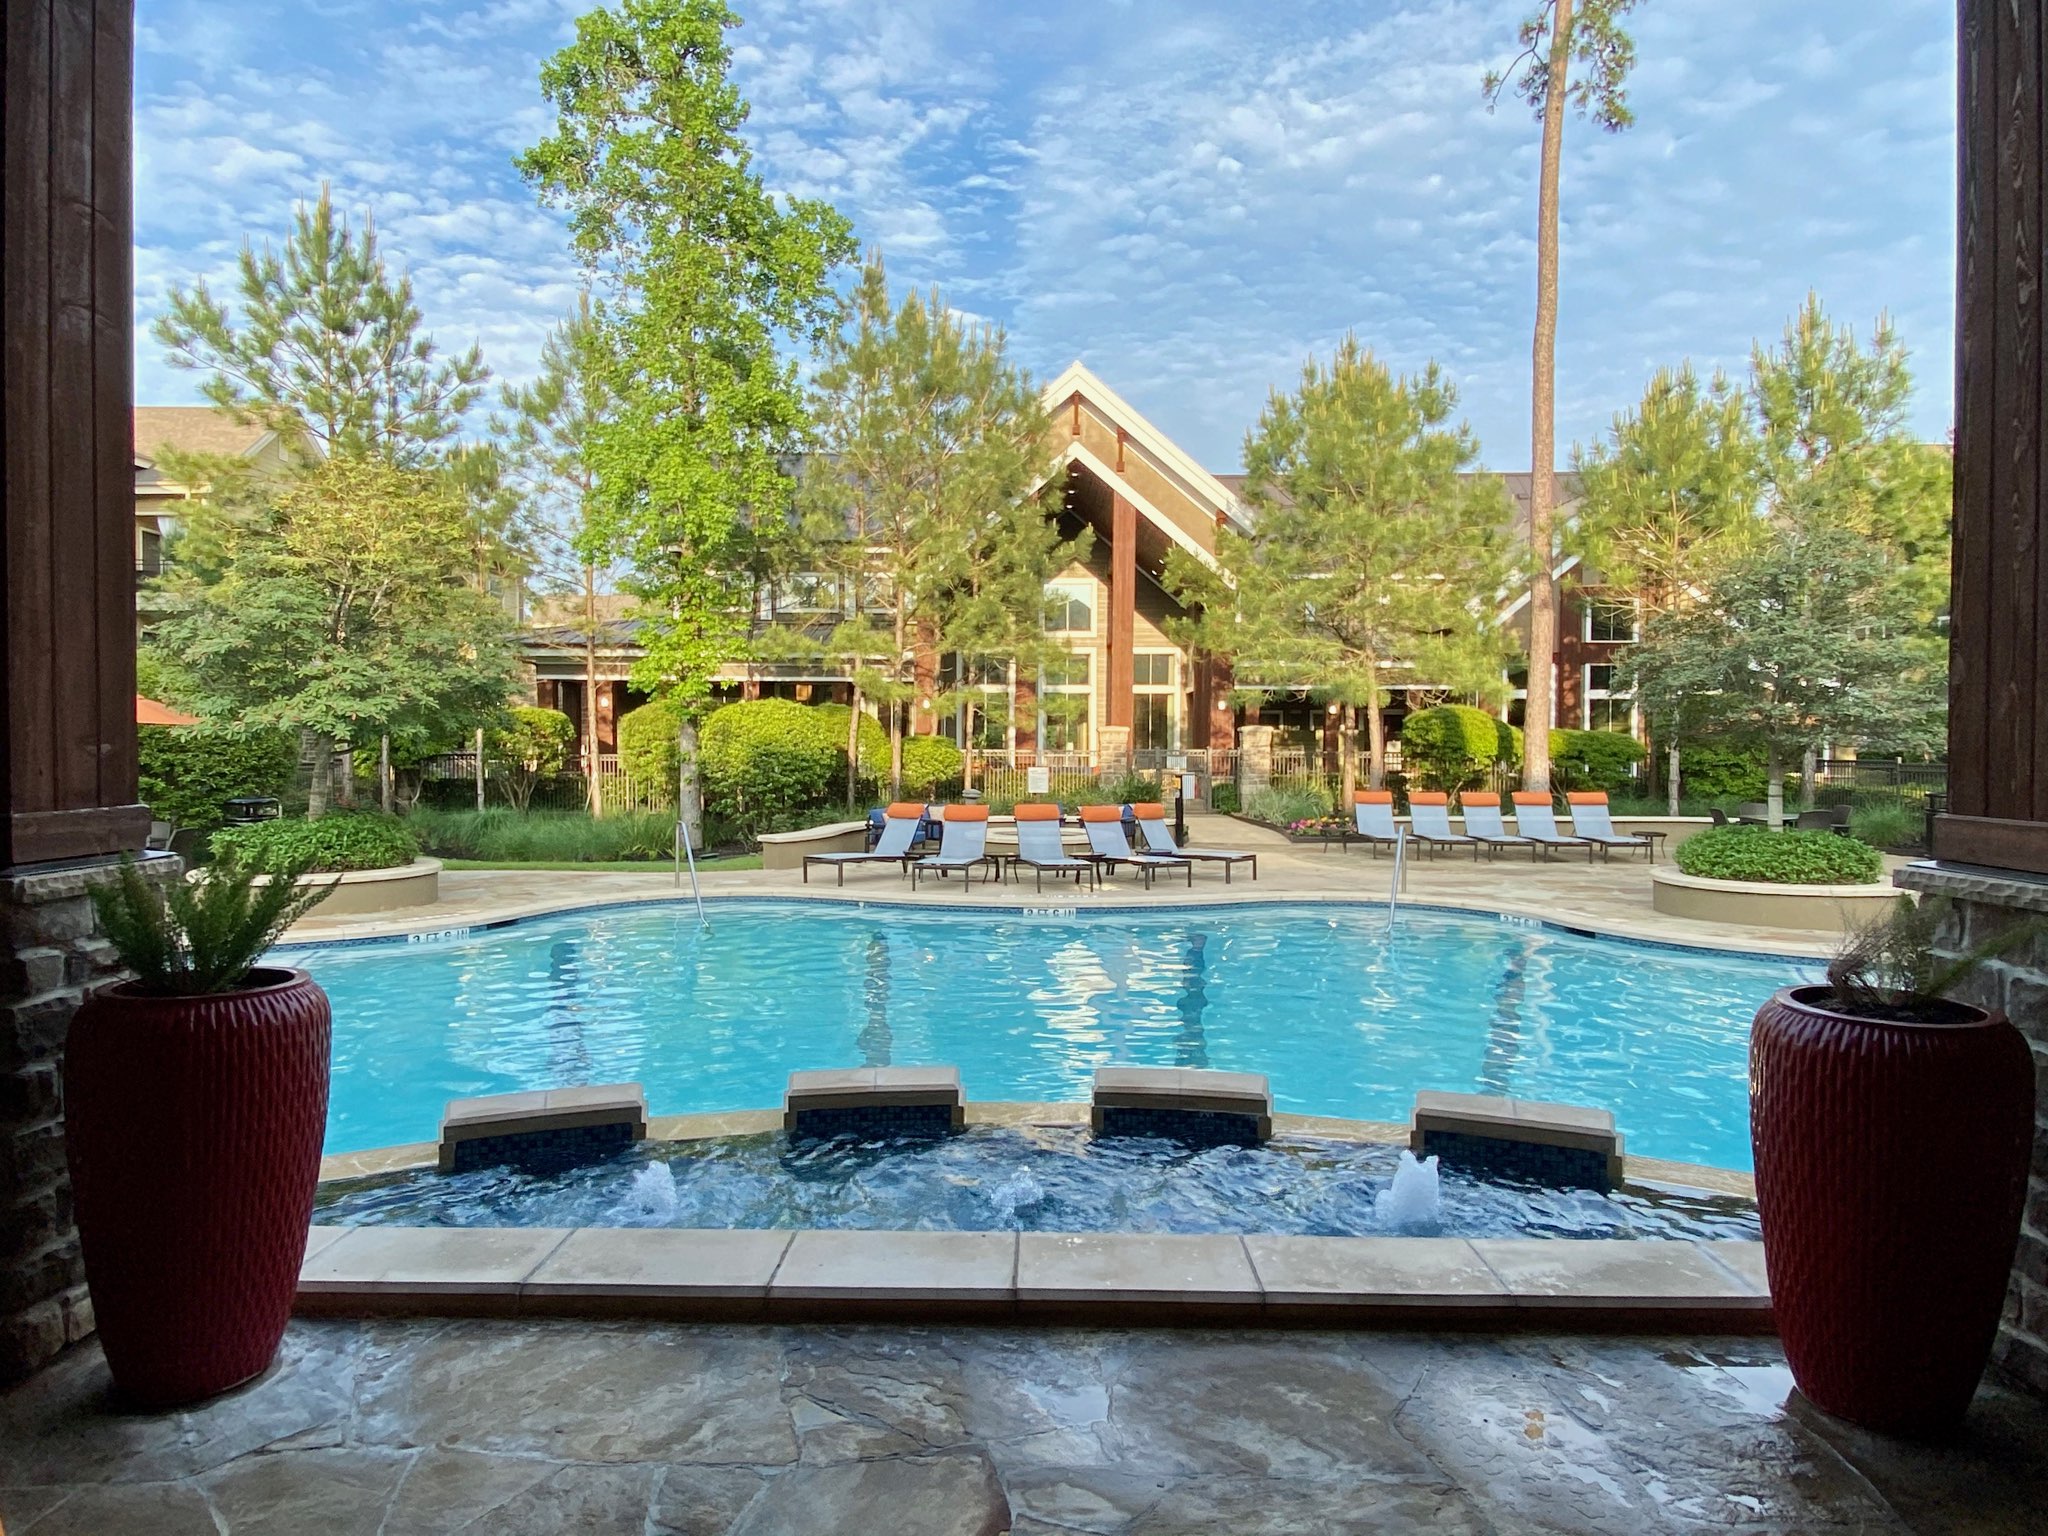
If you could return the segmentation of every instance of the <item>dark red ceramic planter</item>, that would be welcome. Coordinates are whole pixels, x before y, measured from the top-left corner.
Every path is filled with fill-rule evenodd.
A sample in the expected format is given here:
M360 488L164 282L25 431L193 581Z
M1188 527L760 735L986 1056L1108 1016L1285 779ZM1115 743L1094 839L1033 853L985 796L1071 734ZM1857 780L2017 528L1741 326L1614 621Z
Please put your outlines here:
M331 1022L328 998L304 971L253 971L249 989L201 998L142 996L121 982L89 996L70 1026L66 1066L66 1136L78 1224L99 1337L118 1390L135 1404L162 1408L211 1396L263 1372L276 1351L292 1307L318 1177L328 1092Z
M1911 1024L1858 1018L1823 1007L1824 986L1781 990L1756 1014L1751 1047L1752 1130L1758 1198L1775 1315L1789 1365L1804 1396L1827 1412L1880 1430L1924 1434L1955 1424L1967 1410L1990 1353L2015 1251L2031 1144L2034 1095L2033 1066L2024 1038L2003 1015L1975 1011L1953 1024Z

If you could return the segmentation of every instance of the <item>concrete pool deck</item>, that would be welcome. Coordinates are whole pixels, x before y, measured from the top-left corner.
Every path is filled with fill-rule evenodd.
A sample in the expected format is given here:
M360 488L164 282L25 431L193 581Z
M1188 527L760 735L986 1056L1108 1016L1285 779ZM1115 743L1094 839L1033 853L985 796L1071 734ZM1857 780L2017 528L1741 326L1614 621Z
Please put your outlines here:
M1229 817L1190 818L1190 843L1258 852L1259 878L1225 885L1219 873L1198 868L1192 888L1164 881L1148 892L1127 868L1094 893L1069 887L1038 894L1026 883L927 882L916 892L892 869L879 866L849 871L844 888L803 883L795 871L710 872L700 878L705 899L745 897L827 902L888 901L953 909L987 907L1081 910L1292 900L1387 901L1393 869L1391 857L1374 858L1366 847L1308 846ZM1537 920L1624 938L1797 958L1825 957L1836 943L1829 935L1772 926L1717 923L1667 916L1652 909L1651 866L1639 856L1618 855L1591 863L1572 853L1542 863L1513 852L1484 862L1460 856L1409 860L1403 901ZM475 926L567 909L689 897L688 883L678 894L670 871L644 874L525 871L444 871L438 903L379 918L314 912L291 931L286 942L397 936Z

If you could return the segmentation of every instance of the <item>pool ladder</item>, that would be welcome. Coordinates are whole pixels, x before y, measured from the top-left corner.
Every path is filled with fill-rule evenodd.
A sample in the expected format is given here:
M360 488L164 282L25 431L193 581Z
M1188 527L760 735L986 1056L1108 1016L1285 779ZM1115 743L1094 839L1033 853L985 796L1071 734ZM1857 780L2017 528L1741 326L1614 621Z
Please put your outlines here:
M1398 899L1403 887L1405 875L1405 856L1407 841L1407 828L1397 825L1393 861L1393 869L1388 904L1388 927L1390 935L1394 926Z
M676 826L676 847L675 888L680 890L686 859L692 889L701 925L708 930L708 920L702 900L694 858L694 854L685 822L679 814Z

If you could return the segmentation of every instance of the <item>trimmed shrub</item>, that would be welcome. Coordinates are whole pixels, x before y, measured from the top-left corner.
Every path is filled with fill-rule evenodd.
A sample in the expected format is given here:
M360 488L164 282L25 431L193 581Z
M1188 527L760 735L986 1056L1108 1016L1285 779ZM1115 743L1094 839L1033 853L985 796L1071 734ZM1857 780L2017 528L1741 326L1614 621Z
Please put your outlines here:
M1680 786L1683 797L1709 802L1758 802L1765 799L1767 788L1766 758L1762 751L1709 742L1680 742Z
M1102 784L1100 803L1121 804L1160 802L1164 799L1163 785L1159 778L1129 771L1120 777Z
M1411 714L1403 722L1401 734L1403 766L1408 775L1433 789L1449 791L1476 786L1498 764L1512 764L1520 760L1519 732L1476 706L1444 705Z
M412 863L419 850L413 834L397 818L366 812L335 812L315 820L282 819L224 829L214 834L209 845L215 858L233 855L268 871L308 861L310 872L325 873L392 868Z
M651 700L620 717L617 729L618 753L622 772L635 792L644 795L674 795L679 767L677 733L686 708L678 699Z
M809 812L844 803L848 705L810 706L787 700L769 699L729 704L711 714L700 731L700 748L706 805L750 837L803 825ZM878 722L864 713L858 725L862 776L871 778L887 763L887 738Z
M1823 831L1771 830L1754 827L1726 827L1701 832L1681 844L1676 853L1677 866L1686 874L1718 880L1824 885L1876 883L1883 863L1876 849L1860 841Z
M509 708L505 722L487 734L487 765L497 772L513 804L523 810L529 805L538 782L561 774L576 739L576 727L567 715L555 709L524 706Z
M1631 771L1645 760L1646 752L1641 742L1623 731L1551 730L1550 753L1559 788L1602 790L1611 796L1636 787L1639 781Z
M903 748L903 789L907 795L933 800L941 788L957 787L964 773L964 759L960 748L947 738L936 736L915 736L904 739Z
M234 730L210 727L138 726L139 793L158 818L181 826L210 832L221 825L225 801L240 796L284 797L292 790L297 770L297 743L293 733L281 730Z
M1209 799L1211 809L1218 814L1234 814L1238 812L1240 803L1237 786L1233 783L1215 783L1211 786Z

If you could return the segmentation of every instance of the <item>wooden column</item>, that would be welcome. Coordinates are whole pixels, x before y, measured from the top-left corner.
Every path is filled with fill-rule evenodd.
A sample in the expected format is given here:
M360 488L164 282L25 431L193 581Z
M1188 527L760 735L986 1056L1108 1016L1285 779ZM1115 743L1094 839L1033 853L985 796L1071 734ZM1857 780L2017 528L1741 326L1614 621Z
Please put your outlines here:
M1134 636L1137 520L1135 505L1119 492L1112 492L1111 571L1107 640L1106 673L1102 686L1103 725L1128 730L1134 721Z
M2048 554L2048 497L2044 497L2041 441L2048 428L2043 389L2044 166L2043 13L2040 4L1961 0L1959 219L1956 346L1956 444L1951 636L1949 813L1937 819L1933 848L1938 859L2048 875Z
M137 802L134 706L134 528L132 423L131 0L7 0L4 38L4 148L0 148L0 486L4 486L4 626L0 626L0 679L8 728L0 750L0 867L140 850L150 817Z

